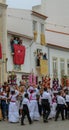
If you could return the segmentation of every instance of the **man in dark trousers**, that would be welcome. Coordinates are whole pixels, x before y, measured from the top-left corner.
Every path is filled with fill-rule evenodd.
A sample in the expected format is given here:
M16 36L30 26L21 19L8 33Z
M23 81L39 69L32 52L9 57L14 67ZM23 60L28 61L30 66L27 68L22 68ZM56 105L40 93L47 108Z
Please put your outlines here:
M49 93L47 92L47 88L44 88L44 91L42 95L42 103L43 115L43 122L48 122L48 118L50 113L51 99L51 97Z
M66 94L65 98L67 106L66 108L65 106L65 118L68 119L69 119L69 97L68 90L66 90Z
M60 91L58 92L57 101L57 106L55 119L56 122L58 118L60 113L61 113L62 120L64 120L64 109L66 105L65 99L64 99L62 91Z
M29 104L28 93L26 93L22 102L23 108L22 112L21 125L24 125L24 121L26 114L29 122L29 124L32 124L32 121L30 117L29 110Z

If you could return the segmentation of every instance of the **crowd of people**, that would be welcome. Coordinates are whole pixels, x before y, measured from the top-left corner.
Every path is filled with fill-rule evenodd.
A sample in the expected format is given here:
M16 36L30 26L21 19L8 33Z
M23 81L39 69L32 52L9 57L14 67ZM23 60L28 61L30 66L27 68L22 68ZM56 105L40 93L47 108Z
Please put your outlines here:
M21 81L19 87L17 84L13 86L9 86L8 82L7 84L6 82L2 87L0 84L0 120L3 121L7 120L9 122L15 123L20 122L22 126L23 125L24 125L25 116L27 116L30 125L31 124L36 120L37 121L38 121L42 118L40 118L42 115L43 121L44 123L48 122L50 118L51 120L53 117L56 122L58 118L60 113L61 113L62 120L69 119L69 99L68 88L64 88L64 90L61 86L60 89L57 91L53 91L51 88L43 87L41 82L37 85L32 84L28 86L25 85L25 82Z

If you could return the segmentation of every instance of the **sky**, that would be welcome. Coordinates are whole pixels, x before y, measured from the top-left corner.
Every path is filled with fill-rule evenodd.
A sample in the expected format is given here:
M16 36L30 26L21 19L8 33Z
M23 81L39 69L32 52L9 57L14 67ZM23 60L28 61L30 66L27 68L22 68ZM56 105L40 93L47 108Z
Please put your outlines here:
M8 7L18 8L23 9L32 9L32 5L33 6L37 5L41 3L41 0L7 0Z

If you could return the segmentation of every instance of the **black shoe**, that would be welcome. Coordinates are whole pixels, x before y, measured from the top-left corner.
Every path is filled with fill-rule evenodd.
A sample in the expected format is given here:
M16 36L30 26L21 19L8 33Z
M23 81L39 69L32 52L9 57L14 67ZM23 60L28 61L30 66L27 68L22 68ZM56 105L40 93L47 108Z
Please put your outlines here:
M63 122L65 119L62 119Z
M47 123L48 123L48 120L45 120L42 122Z
M57 119L54 120L57 121Z
M48 120L46 120L46 123L48 123Z
M26 125L23 123L21 123L21 125Z
M32 124L32 120L31 122L28 123L31 124Z

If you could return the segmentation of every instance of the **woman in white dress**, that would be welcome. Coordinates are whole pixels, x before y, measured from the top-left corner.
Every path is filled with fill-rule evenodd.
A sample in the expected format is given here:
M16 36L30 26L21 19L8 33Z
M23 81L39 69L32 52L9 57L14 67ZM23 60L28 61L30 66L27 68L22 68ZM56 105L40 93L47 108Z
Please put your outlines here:
M18 106L16 100L17 102L17 96L19 95L19 91L13 90L11 92L10 98L9 111L9 118L8 116L9 122L10 122L14 123L19 122L19 115Z
M33 122L33 120L37 120L37 122L40 118L38 107L36 95L37 95L37 92L35 90L31 90L30 93L30 116L32 120Z
M56 95L57 91L56 90L53 94L52 99L52 103L51 110L49 118L54 118L56 114L56 110L57 102Z

